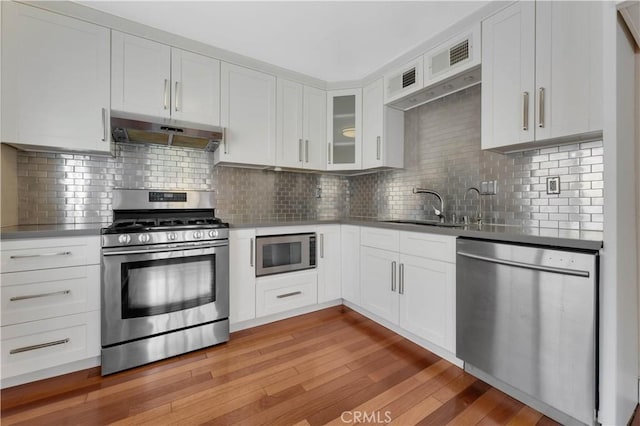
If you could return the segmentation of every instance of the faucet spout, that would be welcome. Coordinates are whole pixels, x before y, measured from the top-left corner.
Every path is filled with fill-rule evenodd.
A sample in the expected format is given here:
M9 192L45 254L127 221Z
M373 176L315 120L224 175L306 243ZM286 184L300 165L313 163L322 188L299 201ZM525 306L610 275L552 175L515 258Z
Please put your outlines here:
M413 193L416 194L423 193L427 194L431 194L437 197L440 202L440 208L439 210L433 206L434 212L439 218L440 222L445 222L445 218L444 211L445 207L444 198L437 192L433 190L422 188L413 188Z
M470 187L465 191L463 199L467 200L466 199L466 195L471 191L473 191L477 192L478 196L479 204L476 212L476 216L475 221L479 226L482 222L482 212L481 214L482 200L481 193L478 188L474 187Z

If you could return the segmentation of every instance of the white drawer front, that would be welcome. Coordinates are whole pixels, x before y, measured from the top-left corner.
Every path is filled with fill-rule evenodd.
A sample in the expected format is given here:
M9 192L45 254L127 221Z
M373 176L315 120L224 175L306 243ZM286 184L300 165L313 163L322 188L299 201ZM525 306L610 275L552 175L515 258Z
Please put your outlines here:
M47 238L24 240L13 240L2 243L1 260L1 272L14 272L94 264L100 264L100 240L99 236L89 237Z
M361 245L391 251L399 251L399 231L386 229L366 227L361 227Z
M315 272L307 272L283 274L260 278L256 280L256 316L262 316L285 311L317 303L317 273Z
M96 310L100 309L100 265L87 266L51 269L51 270L8 273L2 275L1 309L0 322L2 326Z
M96 356L100 354L100 315L98 310L90 313L74 315L10 326L2 327L2 347L1 351L2 369L2 378L11 377Z
M402 231L400 234L400 253L448 262L455 263L455 245L456 237L434 234L424 233L408 232Z

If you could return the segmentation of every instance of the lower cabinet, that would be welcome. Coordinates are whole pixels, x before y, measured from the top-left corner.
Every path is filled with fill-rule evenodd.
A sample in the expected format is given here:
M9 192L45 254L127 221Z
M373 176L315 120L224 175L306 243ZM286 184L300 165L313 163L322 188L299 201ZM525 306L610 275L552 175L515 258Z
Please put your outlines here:
M341 225L341 265L340 265L342 288L342 298L357 305L361 305L360 298L360 227L351 225Z
M261 316L273 314L315 304L318 302L317 295L317 273L314 269L313 271L294 272L264 277L256 278L256 316Z
M396 324L398 323L399 303L397 289L397 268L399 261L399 257L398 253L366 246L362 246L360 251L361 289L361 306L372 313L386 320Z
M341 232L340 225L324 225L317 228L317 245L318 243L317 258L318 292L318 303L321 303L342 298L341 287Z
M256 286L255 263L255 229L231 229L229 233L229 240L230 268L229 272L230 296L230 306L229 319L231 324L256 318Z

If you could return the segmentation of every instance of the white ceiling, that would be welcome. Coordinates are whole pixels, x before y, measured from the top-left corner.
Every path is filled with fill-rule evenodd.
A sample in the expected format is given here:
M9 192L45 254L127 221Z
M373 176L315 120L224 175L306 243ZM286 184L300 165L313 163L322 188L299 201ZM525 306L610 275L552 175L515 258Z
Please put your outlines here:
M99 10L253 58L330 82L361 79L485 5L488 1L355 1L303 1L299 2L241 1L88 1L78 2Z

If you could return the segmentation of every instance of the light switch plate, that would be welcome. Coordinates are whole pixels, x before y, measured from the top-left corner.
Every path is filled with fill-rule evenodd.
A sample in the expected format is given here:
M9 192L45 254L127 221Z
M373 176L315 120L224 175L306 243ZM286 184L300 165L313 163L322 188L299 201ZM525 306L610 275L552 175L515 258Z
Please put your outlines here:
M546 182L546 190L547 194L560 194L560 178L558 177L547 177Z

